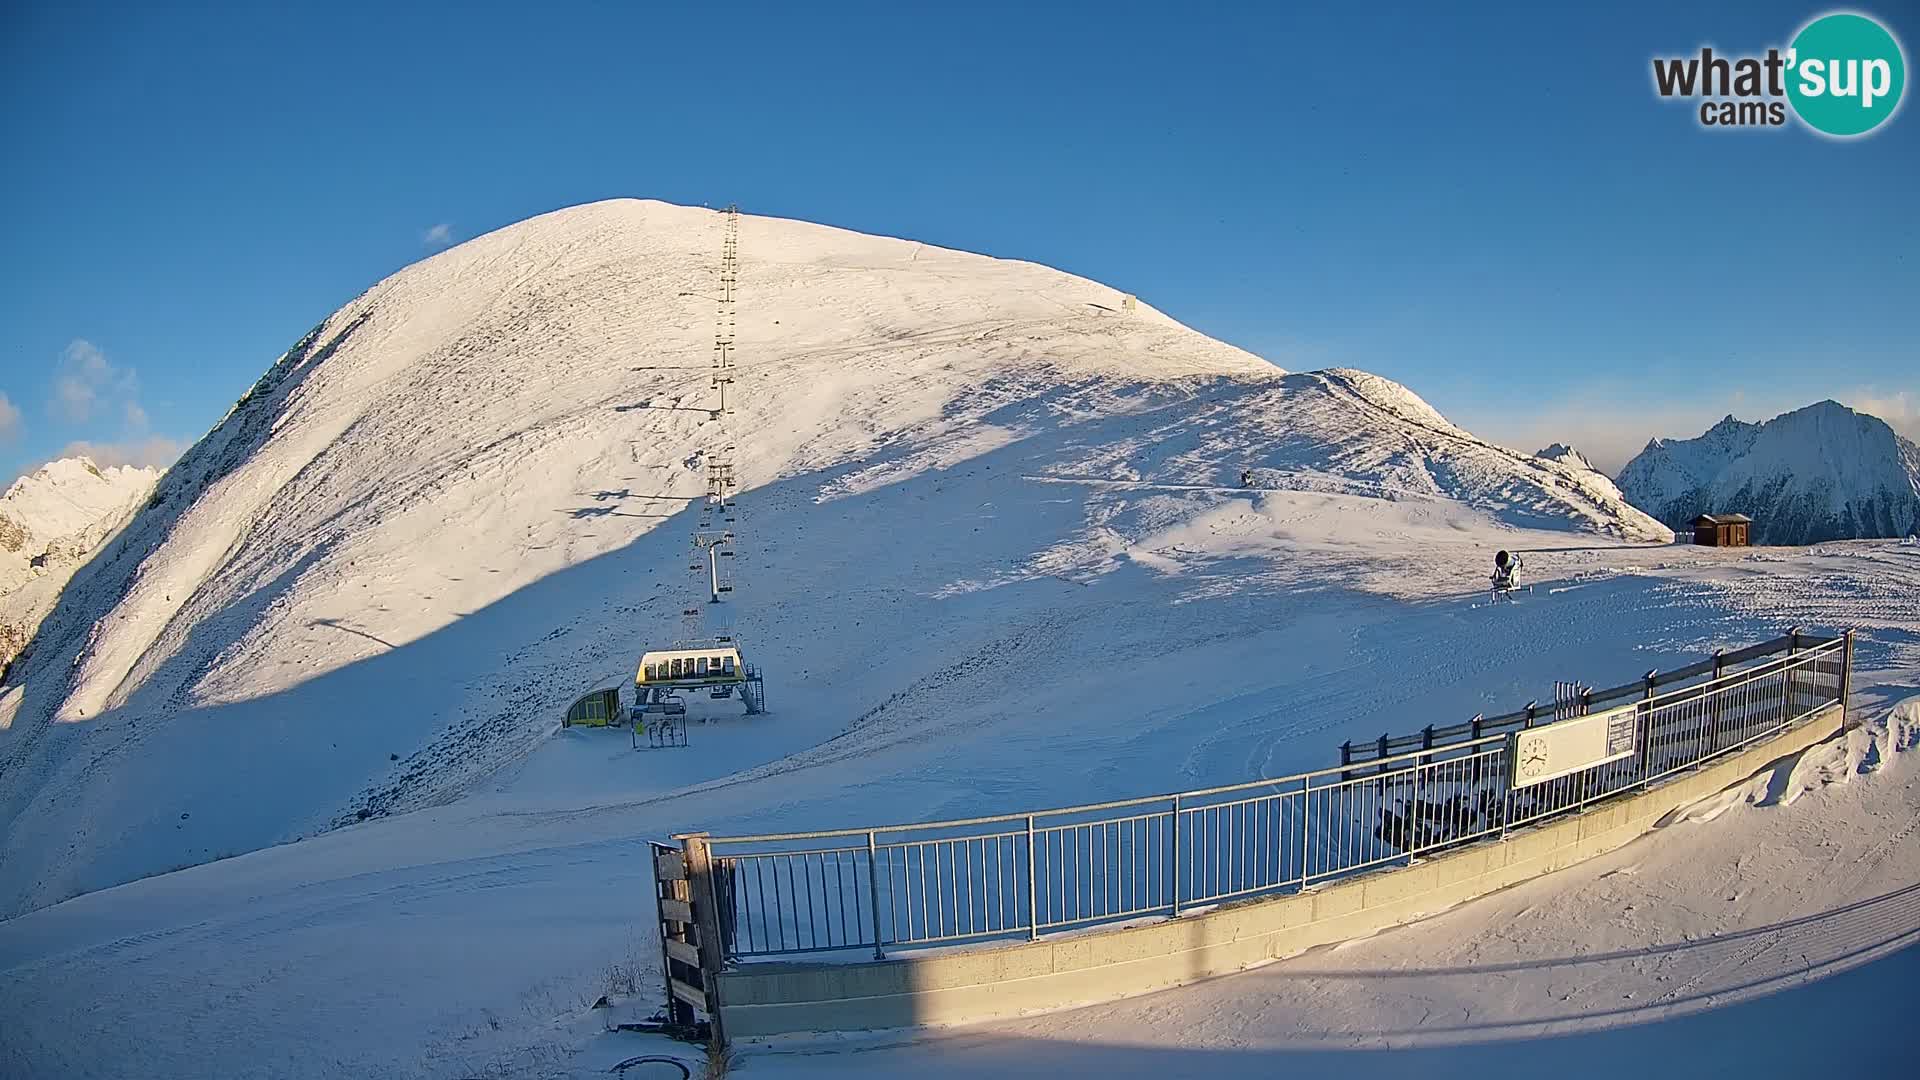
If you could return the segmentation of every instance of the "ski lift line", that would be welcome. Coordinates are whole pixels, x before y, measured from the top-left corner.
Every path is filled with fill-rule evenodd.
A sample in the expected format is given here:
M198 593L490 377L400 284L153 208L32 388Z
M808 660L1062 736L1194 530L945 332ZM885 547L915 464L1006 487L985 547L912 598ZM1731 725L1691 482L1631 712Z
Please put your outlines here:
M700 516L691 539L695 557L689 564L689 572L706 577L707 603L687 609L682 640L705 640L703 608L731 598L735 591L731 562L722 564L722 557L733 559L731 530L717 535L711 529L716 508L730 524L734 519L730 494L738 486L731 457L736 445L728 428L733 409L726 392L732 382L737 321L735 302L738 278L738 243L739 217L737 205L726 208L720 268L717 277L716 318L709 387L716 395L709 413L720 426L716 433L721 445L701 451L707 465L707 485Z

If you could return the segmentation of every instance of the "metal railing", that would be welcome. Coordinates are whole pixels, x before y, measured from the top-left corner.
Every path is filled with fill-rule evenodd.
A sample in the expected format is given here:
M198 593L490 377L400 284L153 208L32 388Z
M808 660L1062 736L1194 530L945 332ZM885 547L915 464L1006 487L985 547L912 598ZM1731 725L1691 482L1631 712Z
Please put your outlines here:
M1655 688L1686 684L1707 676L1717 680L1728 672L1759 659L1785 654L1789 655L1835 639L1804 634L1794 628L1781 637L1735 650L1720 650L1700 662L1669 671L1650 671L1640 679L1604 690L1585 690L1579 704L1589 707L1643 697L1649 684ZM1436 744L1523 729L1547 718L1557 718L1555 710L1565 703L1556 701L1545 706L1536 700L1517 710L1496 716L1477 715L1467 721L1447 726L1430 725L1421 731L1400 735L1383 734L1376 740L1356 744L1348 741L1340 746L1343 764L1365 764L1415 748L1430 748Z
M1792 650L1746 667L1665 691L1652 673L1639 685L1632 755L1532 786L1511 787L1508 733L1485 734L1292 776L1055 810L906 825L705 839L713 858L713 896L728 959L865 949L882 958L889 947L1020 938L1152 917L1172 917L1198 907L1301 890L1322 882L1488 838L1651 784L1779 733L1846 695L1851 663L1851 633L1835 639L1795 635Z

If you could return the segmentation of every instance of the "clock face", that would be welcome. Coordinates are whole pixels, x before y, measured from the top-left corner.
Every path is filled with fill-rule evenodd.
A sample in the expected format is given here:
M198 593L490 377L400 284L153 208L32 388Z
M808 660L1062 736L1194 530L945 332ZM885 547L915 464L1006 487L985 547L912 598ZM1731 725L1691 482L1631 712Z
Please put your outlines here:
M1520 771L1523 776L1532 777L1541 775L1547 768L1547 756L1546 739L1537 736L1520 740L1518 746Z

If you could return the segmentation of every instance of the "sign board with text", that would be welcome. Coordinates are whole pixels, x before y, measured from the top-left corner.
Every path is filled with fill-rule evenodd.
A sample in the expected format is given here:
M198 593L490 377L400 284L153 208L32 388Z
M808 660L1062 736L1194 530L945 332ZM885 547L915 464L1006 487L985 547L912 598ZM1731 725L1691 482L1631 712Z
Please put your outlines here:
M1509 734L1507 749L1512 766L1510 785L1517 789L1552 780L1633 755L1637 748L1638 705L1632 704L1584 716L1566 719Z

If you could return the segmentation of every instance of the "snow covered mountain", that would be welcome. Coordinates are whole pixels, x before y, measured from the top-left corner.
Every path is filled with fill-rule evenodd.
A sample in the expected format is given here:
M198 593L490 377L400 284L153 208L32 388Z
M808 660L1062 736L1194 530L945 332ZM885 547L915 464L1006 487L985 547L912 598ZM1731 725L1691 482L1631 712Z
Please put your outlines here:
M1555 443L1537 452L1535 456L1564 464L1576 469L1597 472L1595 466L1577 449L1562 443Z
M672 637L687 601L705 598L686 574L691 507L706 488L705 454L731 444L743 495L736 628L792 690L783 732L879 709L888 689L955 663L960 672L1044 645L1055 662L1122 668L1165 651L1165 597L1331 586L1294 563L1268 574L1277 537L1347 545L1357 527L1417 542L1534 527L1658 541L1672 536L1594 472L1482 443L1392 381L1348 369L1289 374L1097 283L1043 267L785 220L741 218L737 378L725 418L709 410L721 213L624 199L557 211L470 241L392 275L302 337L161 480L147 509L75 577L33 651L0 688L0 914L305 835L331 824L455 799L541 742L573 694L629 679L639 649ZM1062 583L1093 589L1071 620L1056 612Z
M0 672L4 672L29 639L71 575L100 544L144 502L160 474L158 470L125 466L102 468L84 456L57 460L15 480L0 499Z
M1826 400L1761 423L1743 423L1730 415L1696 439L1654 440L1623 468L1617 482L1631 502L1678 529L1700 513L1737 512L1753 517L1752 536L1754 543L1798 545L1836 539L1902 537L1920 530L1920 447L1897 434L1883 421Z

